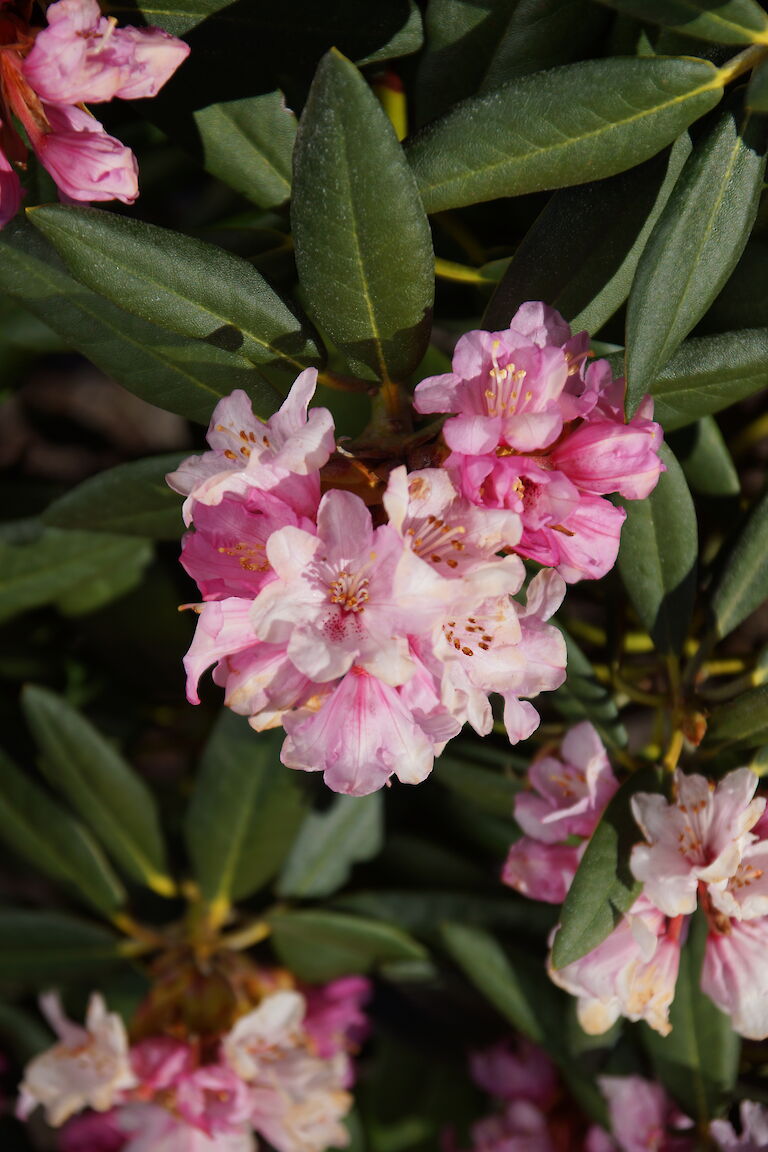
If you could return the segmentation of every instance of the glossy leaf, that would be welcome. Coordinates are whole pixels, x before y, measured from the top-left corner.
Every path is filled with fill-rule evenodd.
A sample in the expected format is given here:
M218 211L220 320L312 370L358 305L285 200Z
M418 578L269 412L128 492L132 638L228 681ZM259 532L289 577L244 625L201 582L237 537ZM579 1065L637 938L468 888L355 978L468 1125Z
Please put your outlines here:
M383 840L383 806L380 792L363 797L338 796L325 811L308 813L291 846L276 887L277 894L282 897L315 898L330 895L344 885L355 863L371 859L380 851Z
M217 401L237 387L246 390L262 417L270 415L279 404L279 395L242 356L199 340L187 339L131 314L73 279L44 237L26 224L12 223L0 233L0 288L10 294L104 372L136 395L169 411L206 424Z
M388 118L358 70L336 51L326 55L316 74L300 124L295 156L292 221L299 278L316 323L346 356L354 372L370 369L379 380L404 378L420 361L428 343L434 286L434 260L429 226L412 176Z
M109 916L118 911L125 898L124 890L89 833L40 787L19 770L4 754L0 752L0 838L35 868L57 881L69 884L89 903L99 911Z
M87 977L103 972L104 968L121 962L121 941L117 936L94 924L56 912L7 909L0 909L0 981L28 987L48 988L67 979ZM0 1015L0 1031L3 1022Z
M165 481L165 475L176 468L187 453L174 453L125 463L89 478L50 504L43 516L44 522L52 527L75 529L168 540L178 539L183 530L180 497L170 489Z
M286 106L284 97L280 90L242 99L213 104L194 113L195 122L201 137L205 168L262 208L281 205L290 196L292 156L297 127L295 116Z
M484 315L483 326L493 330L507 326L519 306L527 300L542 299L555 308L572 324L574 330L598 331L627 298L639 257L690 150L690 139L685 132L668 153L654 158L628 172L603 180L555 192L516 250Z
M768 741L768 684L764 684L740 695L714 709L708 721L707 740L729 744L742 744L748 747L758 747Z
M41 767L50 784L65 797L101 843L105 850L131 878L166 896L174 894L175 886L168 873L164 846L155 799L145 784L102 735L81 715L63 699L47 689L31 685L25 688L22 699L25 715L42 754Z
M280 961L300 979L312 982L324 982L347 974L368 972L387 962L402 960L421 960L427 955L423 946L399 928L384 922L321 909L290 911L275 911L267 917L272 929L271 941Z
M680 652L687 634L695 597L698 544L696 513L682 470L669 449L664 445L661 455L667 471L662 474L654 492L643 500L623 502L628 514L622 530L618 562L620 575L639 618L660 649L666 652Z
M0 541L0 621L30 609L55 602L74 614L89 607L76 597L97 593L90 603L93 608L125 590L137 580L142 569L151 559L151 547L144 541L103 533L89 533L46 528L32 542L16 545ZM129 584L112 582L115 574L122 580L126 576L130 577ZM106 580L105 595L99 595L101 579Z
M204 752L196 784L185 819L185 831L187 846L202 894L216 915L225 913L231 901L246 897L266 883L278 872L305 813L303 800L294 774L279 763L279 751L283 736L282 732L255 733L244 718L223 709Z
M749 236L759 203L766 163L766 133L763 125L744 117L740 109L726 108L707 135L695 146L646 245L638 265L627 306L627 411L632 413L665 363L715 299L738 261Z
M751 75L747 89L745 100L746 105L751 111L763 114L768 113L768 66L764 60L754 70Z
M427 211L434 212L486 200L578 184L611 176L647 160L675 140L691 122L718 103L722 90L717 71L710 63L695 59L609 58L570 65L512 82L489 94L469 99L414 138L408 153Z
M710 608L715 624L716 635L720 638L726 636L736 628L768 598L768 551L765 544L768 539L768 492L765 492L753 507L733 546L728 548L726 561L710 599Z
M588 843L561 910L560 925L553 943L552 961L555 968L561 968L579 959L602 943L613 930L641 892L642 884L634 879L629 867L629 857L633 845L643 838L633 816L630 804L632 796L639 791L658 791L658 773L649 769L634 773L620 788L609 803Z
M318 354L314 341L293 312L248 262L205 242L104 210L46 205L30 210L28 216L59 252L74 276L88 287L144 319L156 322L173 332L198 339L245 357L263 370L294 377L309 363L317 362ZM111 256L119 250L119 262Z
M738 474L723 437L715 420L711 417L705 417L677 433L673 440L672 446L679 461L690 489L694 492L703 495L721 497L738 495L740 486Z
M690 920L689 936L682 949L674 999L670 1011L671 1033L664 1038L643 1024L642 1035L656 1075L686 1114L704 1127L730 1103L730 1095L736 1083L741 1045L740 1037L734 1032L729 1017L722 1013L700 989L700 976L708 930L706 920L700 912Z
M616 748L627 747L627 731L620 719L617 706L609 690L596 679L589 660L566 630L561 627L567 647L567 678L563 685L553 693L551 699L554 706L563 717L571 723L587 720L595 727L606 746Z
M655 23L678 30L685 35L723 44L748 44L754 42L768 43L768 17L755 0L672 0L600 0L612 8L635 17L643 21Z

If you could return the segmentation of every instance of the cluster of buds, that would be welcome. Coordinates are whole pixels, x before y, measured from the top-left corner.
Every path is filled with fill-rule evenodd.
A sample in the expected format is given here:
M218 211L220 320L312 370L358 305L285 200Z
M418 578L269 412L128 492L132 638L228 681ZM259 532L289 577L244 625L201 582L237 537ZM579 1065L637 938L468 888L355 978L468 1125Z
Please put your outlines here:
M185 43L157 28L117 28L115 19L103 17L95 0L58 0L46 9L47 27L41 29L30 24L31 0L3 0L0 9L0 228L17 213L23 191L15 168L26 166L27 147L15 123L20 124L27 141L52 177L64 202L119 200L130 205L138 195L137 166L132 151L106 132L103 126L83 105L119 99L153 98L190 52Z
M121 1017L108 1011L100 994L91 996L84 1028L67 1019L55 994L43 997L42 1008L59 1041L26 1066L17 1113L24 1120L38 1106L43 1106L48 1124L60 1129L59 1152L239 1152L254 1152L257 1133L279 1152L321 1152L329 1146L340 1147L349 1142L343 1119L350 1107L354 1070L350 1054L365 1036L368 1022L361 1008L370 993L367 979L351 976L324 986L299 989L285 971L259 971L260 1000L221 1032L197 1032L177 1025L149 1035L140 1011L134 1026L138 1036L131 1042Z
M621 492L644 495L659 478L658 429L644 416L625 426L618 405L624 382L612 381L606 361L584 368L586 335L572 339L560 315L542 305L524 305L505 334L471 333L460 342L454 367L468 374L425 381L416 388L416 408L433 411L443 403L459 407L460 415L446 423L445 438L453 451L443 466L412 471L393 463L378 504L332 485L335 438L332 416L324 409L307 410L317 379L313 368L301 373L280 411L265 423L255 418L245 395L238 392L218 404L207 436L211 451L188 460L167 479L185 497L185 520L196 529L184 539L182 562L202 593L196 636L186 659L189 700L198 703L198 678L212 663L230 709L247 716L255 730L284 726L283 764L307 771L322 770L332 790L357 795L371 793L394 776L408 784L423 781L444 745L467 723L483 736L494 726L489 694L503 697L505 729L512 744L531 736L540 719L529 698L558 687L565 678L565 646L558 629L546 622L562 601L566 579L576 579L574 563L547 553L546 567L529 582L525 607L517 599L527 576L520 554L532 557L533 507L538 525L589 552L592 540L579 525L576 505L583 506L590 525L598 513L619 524L624 514L593 493L616 490L607 474L624 471ZM567 517L564 505L535 494L536 478L570 494L575 505ZM518 471L501 499L501 480L489 488L491 468ZM597 566L585 563L577 575L599 575L607 564L601 544ZM589 482L584 456L604 461ZM459 458L457 447L471 443L476 454ZM511 378L523 392L519 404L509 391ZM589 435L589 451L578 446Z

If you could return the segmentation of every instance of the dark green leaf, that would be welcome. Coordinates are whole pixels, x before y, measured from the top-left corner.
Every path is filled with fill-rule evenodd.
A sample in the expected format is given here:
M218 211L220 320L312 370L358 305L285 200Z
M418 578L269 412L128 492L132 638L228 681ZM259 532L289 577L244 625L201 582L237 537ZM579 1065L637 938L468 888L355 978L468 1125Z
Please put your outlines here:
M165 482L165 475L177 468L186 453L175 453L121 464L86 480L48 506L43 518L45 523L54 527L87 530L91 532L104 532L158 539L177 540L183 529L180 498Z
M711 597L710 608L715 624L716 635L721 638L727 635L737 627L768 598L768 492L765 492L752 509L733 546L728 552L726 561Z
M651 22L675 29L687 35L722 44L749 44L753 42L768 43L768 18L756 0L600 0L618 11L634 16L643 21Z
M682 949L674 999L670 1011L671 1033L664 1038L643 1024L642 1035L657 1077L684 1111L704 1128L727 1104L736 1081L741 1044L740 1038L734 1031L729 1017L722 1013L700 989L700 975L708 931L705 917L698 912L691 920L689 937Z
M697 143L668 199L640 258L627 305L627 411L631 415L665 363L715 299L738 261L749 236L757 212L766 162L766 133L761 121L743 117L740 107L725 109L708 134Z
M278 957L299 979L315 982L324 982L346 974L367 972L389 961L423 959L426 955L424 948L403 931L387 923L338 912L317 909L304 911L276 911L268 917L272 930L271 940Z
M260 207L268 208L280 205L290 196L292 155L296 132L296 117L286 106L283 94L279 90L241 99L214 104L193 113L202 142L205 167Z
M768 684L764 684L740 695L716 708L709 719L706 740L734 744L743 744L748 747L757 747L768 742Z
M579 959L602 943L613 930L642 890L642 885L634 879L629 867L629 858L632 846L642 838L630 806L632 796L639 791L657 791L659 782L656 770L646 769L635 773L621 786L606 808L588 844L562 907L559 928L554 941L551 961L556 968L561 968Z
M19 770L4 754L0 752L0 836L9 846L37 869L56 880L70 883L85 900L101 912L110 915L118 911L125 898L125 891L92 838L65 810Z
M143 569L151 558L151 548L145 541L100 533L88 533L47 528L32 542L16 545L0 541L0 621L30 609L58 601L63 611L73 614L93 608L125 591L137 581ZM90 601L77 600L77 596L89 596ZM114 584L115 575L120 583Z
M0 981L31 987L45 987L69 978L93 975L121 961L121 942L119 938L96 925L60 913L9 909L0 909ZM0 1031L3 1031L3 1016L0 1011Z
M93 726L64 700L46 689L30 685L25 688L22 699L25 715L42 753L42 768L50 784L66 798L119 866L135 880L166 896L174 894L175 886L167 871L164 846L154 797L141 779Z
M246 719L223 709L204 753L185 823L187 845L202 894L216 916L225 914L230 902L250 895L278 872L305 813L303 799L294 774L279 763L279 751L283 736L282 731L257 733L250 728Z
M702 334L723 333L735 329L768 328L768 279L764 275L768 253L768 242L757 238L758 228L755 228L740 260L730 278L702 321L700 327Z
M29 210L30 219L54 245L74 275L88 287L139 316L187 337L196 338L245 357L263 370L294 376L308 364L317 361L317 347L294 313L247 261L202 241L104 210L46 205ZM114 252L120 252L120 261L114 259Z
M485 200L583 183L613 175L650 158L679 136L689 124L719 102L722 90L718 72L708 61L689 59L631 59L609 58L570 65L523 78L486 95L469 99L413 139L409 154L427 211L433 212Z
M494 896L462 892L399 890L384 889L359 892L335 897L333 904L340 910L392 922L419 936L433 936L447 920L464 925L503 929L514 929L544 937L554 925L556 910L544 904L513 898L507 891Z
M206 424L217 401L236 388L243 388L255 403L257 412L268 417L280 403L278 394L243 357L203 341L183 338L123 310L70 277L50 244L30 226L16 222L6 227L0 236L0 288L10 294L102 370L138 396L165 409Z
M606 746L614 748L622 748L627 746L627 733L619 718L617 705L608 689L598 682L594 675L590 661L565 629L558 625L563 633L567 650L567 680L551 697L552 702L560 714L573 723L583 720L591 721Z
M689 134L683 133L670 152L609 179L555 192L516 250L483 318L483 326L493 330L507 326L518 307L525 301L542 299L558 310L578 331L585 328L592 333L598 331L627 298L638 259L690 150Z
M434 285L434 260L429 227L416 186L389 120L358 70L335 51L325 57L316 74L300 124L295 157L292 220L299 277L315 319L357 372L369 367L381 381L406 376L420 361L428 343Z
M752 329L686 340L651 385L649 390L654 398L654 416L668 432L722 409L766 387L766 365L768 361L768 329Z
M747 106L751 111L763 114L768 112L768 65L764 60L753 70L748 86L745 101Z
M667 469L660 477L657 487L650 496L642 500L624 502L627 515L622 531L618 562L619 571L630 599L642 623L660 649L666 652L680 652L687 634L695 598L698 539L695 509L681 468L668 448L663 446L660 454Z
M6 1003L0 1003L0 1033L4 1051L10 1053L19 1064L25 1064L39 1053L51 1045L51 1032L41 1023L37 1013ZM12 914L7 909L5 914Z
M383 840L383 806L380 792L362 797L340 796L324 812L311 812L305 818L294 840L275 889L280 897L315 898L331 895L345 884L355 863L371 859L380 851Z
M681 465L687 482L692 491L704 495L722 497L738 495L740 486L738 474L722 435L716 422L711 416L707 416L677 433L673 438L671 445Z
M457 755L448 753L441 756L436 764L435 777L438 783L446 787L461 800L490 815L511 818L514 805L514 799L521 786L520 781L498 771L459 759Z

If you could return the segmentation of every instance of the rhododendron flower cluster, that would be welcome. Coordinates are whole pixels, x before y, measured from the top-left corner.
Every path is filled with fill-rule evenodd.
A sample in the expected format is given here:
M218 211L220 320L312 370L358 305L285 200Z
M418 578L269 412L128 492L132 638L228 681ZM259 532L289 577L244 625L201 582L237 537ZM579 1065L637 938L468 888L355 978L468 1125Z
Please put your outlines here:
M442 433L451 452L444 463L462 495L482 508L507 508L521 515L522 536L512 543L519 554L556 568L567 582L604 576L615 564L625 512L603 498L612 492L634 501L652 493L663 466L658 456L663 432L653 420L653 400L647 396L629 423L624 422L624 379L613 379L609 363L602 359L588 365L588 333L572 335L569 327L555 310L534 302L521 305L507 329L499 332L471 331L458 340L450 373L423 380L416 388L414 405L420 413L451 413Z
M365 979L353 976L310 991L307 997L295 989L276 988L216 1040L165 1034L141 1038L131 1044L121 1018L108 1011L99 993L91 997L84 1028L67 1020L55 995L44 997L42 1006L60 1041L28 1064L22 1084L18 1112L24 1119L40 1104L50 1125L61 1129L60 1152L213 1152L249 1152L256 1148L255 1133L263 1136L279 1152L320 1152L329 1146L344 1146L349 1139L342 1121L352 1104L348 1089L354 1078L350 1056L368 1027L361 1007L370 990Z
M17 213L23 191L14 166L25 164L27 147L13 120L18 121L31 147L56 183L61 199L67 202L119 200L130 205L138 195L137 166L132 151L107 133L101 123L82 105L120 99L154 97L190 52L185 43L157 28L117 28L115 19L103 17L95 0L58 0L46 9L47 27L41 29L31 26L23 13L25 6L6 1L0 11L0 228Z
M260 731L281 724L287 733L281 758L288 767L324 773L326 783L336 791L359 795L378 789L392 777L417 784L430 772L435 756L466 722L483 735L494 725L489 695L497 692L504 700L504 723L511 742L527 738L539 724L538 714L527 699L561 684L565 674L565 646L559 631L546 622L559 605L566 586L554 570L540 572L529 584L525 607L517 599L526 574L519 557L498 555L504 544L519 537L519 516L508 509L482 511L458 494L444 469L392 470L378 520L358 494L334 488L322 494L320 470L335 449L333 422L326 409L306 410L315 388L316 371L302 372L279 412L265 423L255 419L243 392L218 404L207 437L212 450L183 464L168 482L186 496L185 517L196 529L184 539L182 562L203 594L195 638L186 659L189 699L196 703L199 675L215 662L214 680L225 688L225 702Z

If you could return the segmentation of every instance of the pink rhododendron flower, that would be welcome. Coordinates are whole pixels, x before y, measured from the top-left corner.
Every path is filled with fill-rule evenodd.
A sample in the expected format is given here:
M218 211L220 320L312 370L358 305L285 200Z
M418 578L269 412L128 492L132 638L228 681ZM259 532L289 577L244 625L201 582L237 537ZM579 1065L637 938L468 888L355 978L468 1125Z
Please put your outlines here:
M470 331L456 345L451 373L423 380L416 388L414 404L419 413L455 413L444 425L444 438L451 451L445 465L463 496L485 509L509 509L521 515L522 539L508 541L520 554L557 568L567 581L601 577L615 564L624 512L601 498L616 491L628 499L642 499L653 490L663 467L658 457L662 429L652 421L652 402L648 397L628 425L623 420L623 381L612 381L609 365L603 360L584 368L589 345L586 332L572 337L560 314L540 303L523 304L505 332Z
M693 1122L675 1107L662 1086L637 1076L616 1077L607 1076L598 1078L599 1085L608 1103L612 1131L620 1152L693 1152L697 1145Z
M119 141L108 135L101 124L89 113L79 108L45 104L45 113L51 130L35 139L35 149L41 162L53 178L61 194L73 201L105 201L115 199L130 204L138 197L138 166L132 152Z
M766 1152L768 1148L768 1111L760 1104L750 1101L742 1101L740 1108L741 1133L737 1135L732 1125L726 1120L715 1120L711 1122L709 1131L721 1152Z
M304 1029L320 1059L326 1059L341 1053L346 1056L346 1069L343 1087L350 1088L354 1081L354 1064L348 1055L357 1051L368 1035L370 1022L362 1007L371 997L371 982L363 976L349 976L340 978L325 985L305 986L303 992L306 1003L306 1013L303 1023Z
M59 1152L122 1152L127 1140L127 1135L119 1123L119 1109L114 1109L108 1112L88 1112L72 1117L61 1130L58 1142Z
M643 882L645 895L668 916L692 913L696 907L698 886L703 885L715 896L736 873L747 848L754 838L750 832L765 808L765 799L753 798L758 781L754 773L745 768L732 771L714 787L702 775L675 773L675 801L669 804L662 795L639 793L631 799L633 813L648 842L634 847L631 858L631 868L637 879Z
M500 1042L492 1047L470 1054L470 1066L472 1079L485 1091L501 1100L526 1100L545 1110L552 1106L559 1092L557 1072L551 1060L541 1048L521 1036L515 1043L510 1040Z
M723 1012L730 1016L735 1030L741 1035L751 1039L761 1040L768 1036L768 965L766 961L768 946L768 916L747 920L726 920L708 934L701 974L701 988Z
M511 845L501 874L502 882L529 898L553 904L560 904L564 901L583 854L585 843L578 846L542 843L527 836L523 836Z
M220 1134L210 1138L205 1132L174 1115L164 1107L153 1104L128 1104L120 1110L119 1122L127 1137L127 1141L122 1148L122 1152L256 1152L257 1144L250 1127L244 1127L240 1132Z

